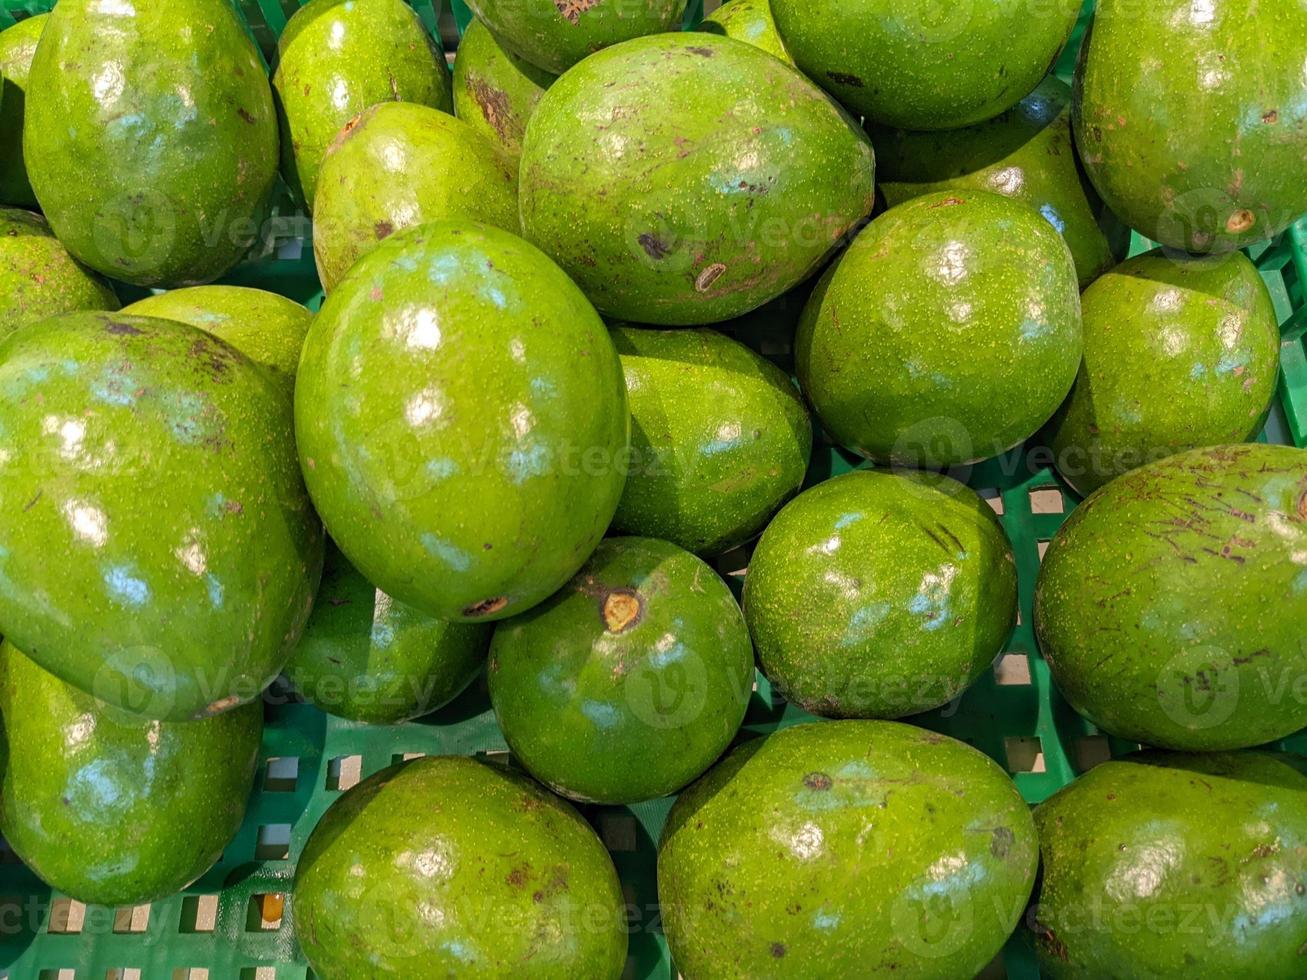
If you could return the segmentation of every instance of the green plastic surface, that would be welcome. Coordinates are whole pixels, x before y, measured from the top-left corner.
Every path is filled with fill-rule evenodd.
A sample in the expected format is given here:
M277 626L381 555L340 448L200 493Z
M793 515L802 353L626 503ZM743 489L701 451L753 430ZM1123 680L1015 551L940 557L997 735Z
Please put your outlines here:
M392 728L372 727L332 718L274 688L269 694L261 769L245 823L217 866L179 895L137 910L83 907L47 889L6 849L0 853L0 978L43 980L303 980L311 975L298 950L285 905L298 855L319 817L346 787L401 758L418 754L477 754L508 762L505 743L492 716L483 681L430 718ZM1068 707L1054 690L1031 629L1033 591L1042 549L1079 499L1050 472L1048 458L1023 448L953 474L983 492L1000 512L1019 564L1020 622L996 666L954 704L911 720L975 744L1010 771L1026 800L1037 803L1098 761L1136 746L1106 737ZM678 976L668 957L657 912L655 845L672 800L666 799L630 807L588 808L587 814L612 852L631 908L630 978L668 980ZM1270 289L1283 330L1282 367L1277 403L1262 439L1307 447L1307 220L1306 216L1275 241L1249 249ZM261 256L238 267L224 282L271 289L316 308L321 299L305 220L284 201L272 217ZM745 723L746 737L811 719L774 695L761 675ZM232 0L244 14L266 55L298 0ZM1021 929L984 977L1034 980L1039 972ZM459 0L449 9L439 0L411 0L430 30L439 30L450 45L469 15ZM860 462L820 440L808 478L810 484L853 468ZM0 29L19 18L49 9L53 0L0 0ZM736 589L748 554L738 550L716 563ZM1057 68L1069 78L1083 23ZM791 370L788 346L765 346L769 356ZM1307 753L1307 731L1279 744ZM1131 255L1153 247L1136 235ZM703 5L695 0L686 18L697 21Z

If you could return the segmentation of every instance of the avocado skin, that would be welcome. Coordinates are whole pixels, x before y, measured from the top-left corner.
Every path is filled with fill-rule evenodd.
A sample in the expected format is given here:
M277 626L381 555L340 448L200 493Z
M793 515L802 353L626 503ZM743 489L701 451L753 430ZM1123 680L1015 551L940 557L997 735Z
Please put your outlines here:
M1307 760L1294 755L1270 752L1193 754L1148 752L1101 763L1035 809L1043 860L1042 884L1032 919L1042 976L1061 979L1107 977L1185 978L1202 975L1287 980L1303 976L1307 937Z
M90 904L127 907L168 897L207 871L218 859L241 825L256 773L263 722L262 704L250 703L220 715L195 722L150 721L125 715L46 672L6 640L0 648L0 708L7 751L0 802L0 830L15 852L40 878L69 897Z
M525 976L564 980L577 977L617 980L626 961L627 939L624 898L612 861L594 831L572 808L520 774L469 758L445 756L415 759L384 769L349 790L327 810L311 835L298 862L291 911L300 946L318 977L401 977L407 980Z
M770 6L770 0L730 0L705 17L699 29L704 32L720 34L749 43L793 66L793 59L787 50L777 28Z
M25 95L32 59L49 14L41 14L27 18L0 32L0 146L0 204L30 209L37 206L23 159L22 140L24 121Z
M0 339L22 326L54 315L80 311L116 311L119 307L118 299L108 283L73 259L55 237L48 224L40 215L20 209L0 208Z

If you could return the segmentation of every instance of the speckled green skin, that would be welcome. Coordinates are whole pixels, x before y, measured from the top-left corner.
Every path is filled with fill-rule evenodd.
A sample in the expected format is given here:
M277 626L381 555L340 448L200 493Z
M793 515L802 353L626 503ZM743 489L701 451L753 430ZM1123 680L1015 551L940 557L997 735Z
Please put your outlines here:
M534 65L555 74L561 74L593 52L641 36L677 30L687 5L685 0L468 0L468 5L496 36L502 45Z
M413 103L452 113L451 80L444 60L415 11L403 0L314 0L298 9L288 22L278 44L278 61L272 81L277 96L281 131L282 173L311 210L315 208L315 194L322 160L342 127L368 108L382 102Z
M254 780L263 724L262 705L255 703L200 722L161 722L130 718L51 675L6 641L0 648L0 710L7 755L0 798L0 830L17 855L45 882L77 901L112 906L144 904L173 894L209 869L239 829Z
M85 310L116 310L120 305L111 287L99 277L75 261L58 241L41 215L17 209L0 208L0 338L25 324L54 315Z
M367 110L332 147L321 168L314 218L314 255L324 290L332 291L357 260L395 232L439 220L461 218L487 222L515 233L519 230L515 169L493 146L460 120L440 111L406 103L384 103Z
M832 101L795 70L747 43L708 34L690 33L641 38L595 56L550 87L529 123L521 170L521 213L525 234L556 258L602 312L635 322L680 325L710 324L748 312L792 287L813 273L834 244L872 209L875 156L866 137Z
M668 542L630 536L605 540L569 584L540 606L496 628L490 656L489 690L499 724L513 753L532 774L556 792L586 802L636 803L673 793L704 772L727 748L742 722L754 679L753 650L741 611L727 585L700 559Z
M700 30L711 33L723 34L756 46L790 65L794 63L777 29L771 10L769 0L730 0L706 17L700 26Z
M989 192L958 190L928 194L891 209L871 223L823 278L805 309L794 344L799 383L828 431L838 442L876 461L941 466L971 462L1001 454L1035 432L1055 411L1073 384L1082 350L1078 281L1070 250L1054 228L1029 206Z
M1307 541L1307 450L1255 444L1195 450L1140 468L1117 478L1079 506L1053 539L1043 563L1035 598L1035 628L1057 685L1070 704L1109 733L1160 747L1204 751L1238 748L1270 742L1307 727Z
M316 975L326 978L398 977L408 980L526 976L543 978L613 980L622 974L627 946L623 897L611 859L593 830L572 808L521 775L464 757L427 757L387 768L352 788L328 810L312 834L298 863L291 909L298 940Z
M1006 774L976 749L939 734L892 722L842 721L793 727L740 747L679 798L664 830L658 861L659 896L671 952L686 980L777 977L828 978L856 977L953 978L974 976L992 960L1018 922L1035 877L1039 849L1030 812Z
M1115 977L1160 978L1217 977L1302 978L1307 965L1307 760L1290 754L1249 752L1202 755L1147 753L1101 764L1056 794L1035 811L1043 859L1043 879L1034 922L1043 976L1058 979Z
M501 47L491 32L479 21L474 19L463 34L454 67L454 86L453 99L455 115L473 128L485 139L500 148L516 167L520 161L527 124L541 97L557 77L532 65Z
M255 362L270 370L288 389L292 388L302 346L313 315L300 304L278 294L251 288L227 286L205 286L171 291L149 297L124 308L123 313L167 319L190 324L223 339Z
M1242 253L1195 259L1155 251L1127 261L1094 284L1082 296L1085 355L1072 394L1060 410L1049 435L1060 473L1084 495L1135 467L1191 448L1247 441L1261 431L1274 395L1278 376L1280 333L1271 298L1257 269Z
M95 0L61 0L47 24L32 65L24 131L24 153L34 191L55 232L74 257L104 274L142 286L179 286L212 281L233 266L254 242L276 179L278 151L277 123L271 91L260 56L231 5L217 0L170 0L165 4L102 4Z
M1225 251L1245 246L1279 232L1307 210L1307 79L1301 67L1307 60L1307 6L1297 2L1267 3L1256 0L1215 0L1194 6L1189 0L1161 0L1142 4L1126 0L1101 0L1077 70L1074 118L1076 141L1087 171L1106 203L1121 219L1153 241L1194 252Z
M792 382L781 370L735 340L707 329L666 331L619 326L611 331L624 371L632 420L631 467L613 526L615 530L668 540L698 554L717 555L751 539L802 485L811 454L813 434L809 414Z
M28 18L0 32L0 204L34 208L37 203L28 179L22 153L22 138L26 88L32 59L48 15L42 14Z
M284 673L304 697L327 713L373 724L392 724L419 717L443 706L461 692L483 668L492 632L488 625L452 623L434 619L376 589L330 544L313 612Z
M1020 0L965 0L944 4L897 0L770 0L774 19L797 66L857 113L876 123L914 130L951 129L983 122L1006 110L1030 93L1050 70L1073 29L1082 6L1080 0L1051 0L1042 4Z
M323 536L296 467L289 403L272 380L239 352L203 331L176 322L117 314L80 313L30 324L0 342L0 595L0 618L7 636L50 672L114 705L150 718L178 720L221 711L257 697L282 668L302 630L320 571Z
M437 223L394 236L362 259L326 301L306 340L296 387L296 438L309 490L335 541L365 577L391 596L440 619L473 621L511 617L540 602L570 579L601 540L621 497L630 424L619 360L603 323L575 285L538 250L501 229L466 221Z
M744 586L744 608L762 669L786 698L813 713L837 717L894 718L931 709L954 699L990 666L1013 630L1017 605L1017 575L1012 549L994 512L970 489L947 477L919 472L856 471L819 484L786 506L768 527L752 557Z
M1062 235L1072 252L1082 289L1116 262L1089 196L1072 146L1069 85L1051 76L1012 109L981 125L944 132L914 132L876 127L871 129L880 172L880 189L891 207L927 193L952 189L992 191L1034 206Z

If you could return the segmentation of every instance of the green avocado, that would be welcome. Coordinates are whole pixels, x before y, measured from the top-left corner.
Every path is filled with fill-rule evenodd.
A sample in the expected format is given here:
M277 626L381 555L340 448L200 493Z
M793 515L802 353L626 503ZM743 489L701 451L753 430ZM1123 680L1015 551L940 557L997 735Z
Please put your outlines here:
M890 209L866 227L814 291L802 318L794 346L799 383L830 435L841 444L879 462L935 467L973 462L1003 453L1037 431L1057 409L1074 382L1082 351L1078 279L1069 248L1054 228L1029 205L988 192L958 190L927 194Z
M1055 682L1070 705L1109 734L1164 748L1209 751L1249 747L1279 739L1307 726L1307 533L1307 451L1281 446L1251 444L1194 450L1136 469L1112 481L1078 507L1052 540L1044 559L1035 594L1035 630Z
M718 555L754 537L786 500L799 492L812 454L812 421L795 386L782 371L735 340L708 329L664 331L617 326L611 331L622 365L632 419L631 467L613 525L615 531L665 539L699 554Z
M31 68L24 132L24 155L35 194L54 231L73 256L99 272L137 285L169 287L210 282L231 268L256 240L277 175L278 133L272 95L262 61L232 5L218 0L169 0L164 4L61 0L48 21Z
M127 716L51 675L6 641L0 648L0 706L7 757L0 800L0 831L18 856L45 882L77 901L109 906L131 906L165 898L200 876L216 862L241 825L256 773L263 722L262 704L255 703L200 721L151 721Z
M501 47L491 31L475 18L462 35L454 67L454 87L453 100L455 115L503 152L516 168L520 160L527 124L542 96L558 77L534 66Z
M205 286L164 292L137 302L124 309L123 313L179 321L197 327L222 339L257 363L268 369L288 387L292 388L303 342L313 315L300 304L277 294L257 289L229 286Z
M1042 976L1053 979L1131 977L1180 980L1191 977L1256 977L1265 980L1294 980L1307 972L1307 759L1289 754L1256 752L1195 755L1151 751L1103 763L1057 793L1035 811L1043 860L1042 887L1032 917Z
M22 151L22 137L24 122L25 93L32 60L48 15L43 13L26 19L0 32L0 205L11 205L27 208L36 208L37 202L28 179Z
M1027 96L1051 70L1077 21L1082 0L1048 0L1039 4L1021 0L963 0L947 3L895 0L770 0L779 33L799 68L851 109L875 123L913 130L947 130L972 125L994 117Z
M1070 116L1071 90L1064 82L1050 76L1019 104L984 124L945 132L915 132L874 127L870 130L877 154L881 190L890 208L926 193L953 189L989 191L1019 200L1038 210L1062 235L1071 250L1082 289L1115 263L1115 256L1098 221L1097 206L1089 200L1091 192L1081 174L1072 143Z
M501 619L523 612L565 585L599 543L616 509L624 482L630 423L619 359L603 322L576 286L540 251L502 229L469 221L446 221L397 234L363 257L325 302L307 337L296 386L296 429L300 458L311 495L333 538L366 579L396 599L439 619L466 621Z
M744 586L744 610L764 673L786 698L812 713L836 717L895 718L936 708L957 697L989 667L1014 629L1017 606L1017 574L1012 548L993 510L968 487L947 477L916 471L897 473L861 470L831 479L809 490L787 505L768 527L753 554Z
M571 582L546 602L496 628L490 655L489 689L496 716L511 750L529 772L556 792L587 803L636 803L673 793L704 772L729 745L743 720L754 680L753 651L741 611L727 586L704 561L672 544L648 538L628 537L605 540Z
M530 121L521 166L521 217L526 236L552 255L604 313L620 319L665 325L696 325L720 321L749 312L813 274L835 244L870 212L873 202L874 154L865 134L823 93L790 66L744 42L701 32L643 37L595 55L549 88Z
M729 0L705 18L699 29L705 32L720 34L749 43L791 65L795 64L777 29L770 5L770 0Z
M326 551L323 575L312 614L284 673L307 700L330 714L373 724L392 724L419 717L440 708L462 692L483 668L492 633L489 624L450 623L432 618L374 588L330 543Z
M310 837L298 862L291 911L301 948L317 976L332 978L396 977L408 980L526 976L548 980L616 980L623 972L628 944L624 900L614 864L596 834L574 809L521 775L467 757L422 757L384 769L350 789L328 809Z
M302 629L320 573L323 535L296 467L289 402L267 374L225 342L185 324L138 316L78 313L29 324L0 342L0 616L6 635L46 669L104 701L148 718L180 720L214 714L255 698L278 675Z
M1269 293L1254 264L1240 252L1195 259L1158 250L1129 260L1098 280L1082 296L1085 353L1078 377L1049 434L1060 474L1084 495L1132 468L1193 448L1246 441L1261 431L1275 393L1279 366L1280 330Z
M119 303L110 285L72 258L40 215L22 210L0 207L0 338L28 323L58 314L88 310L118 310Z
M1150 0L1099 0L1093 26L1082 49L1075 82L1074 121L1076 142L1090 178L1108 206L1125 222L1152 241L1192 252L1228 251L1246 246L1282 231L1307 209L1307 5L1256 0Z
M593 52L635 38L679 29L687 0L514 0L467 0L467 4L497 37L502 46L538 67L555 74L561 74Z
M742 745L681 796L670 813L658 855L658 887L664 927L674 961L687 980L769 977L908 977L946 980L977 975L994 958L1020 919L1035 878L1039 850L1031 814L1010 779L994 762L964 743L912 726L886 721L837 721L796 726Z
M342 128L358 115L377 103L402 101L452 112L450 73L439 50L412 7L403 0L313 0L294 12L279 40L277 66L272 81L278 103L281 132L282 170L289 184L311 210L316 207L315 196L322 159Z
M483 221L516 233L519 229L515 169L495 147L454 116L427 107L398 102L375 105L347 127L329 150L321 168L314 215L313 244L318 272L325 290L330 293L359 258L395 232L439 220L461 218Z

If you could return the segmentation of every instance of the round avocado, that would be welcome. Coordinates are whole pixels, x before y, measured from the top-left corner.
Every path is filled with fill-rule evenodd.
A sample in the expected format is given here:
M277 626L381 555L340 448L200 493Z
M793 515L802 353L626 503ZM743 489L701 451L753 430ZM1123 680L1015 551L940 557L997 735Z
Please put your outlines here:
M1070 116L1071 89L1052 75L1018 104L988 122L961 129L939 132L916 132L872 126L871 135L876 148L881 190L890 208L926 193L955 189L988 191L1019 200L1038 210L1062 235L1072 252L1082 289L1115 263L1115 257L1098 220L1097 205L1091 202L1089 189L1081 174L1072 143Z
M401 977L408 980L526 976L560 980L578 977L614 980L622 974L628 948L624 899L613 863L596 834L574 809L521 775L467 757L422 757L384 769L349 790L327 810L310 837L298 862L291 911L300 946L316 975L326 977Z
M753 651L741 611L727 586L704 561L668 542L629 536L605 540L571 582L544 603L496 628L490 655L489 689L496 716L511 750L531 774L558 793L590 803L636 803L673 793L704 772L730 744L744 717L754 678Z
M514 168L501 153L463 122L436 109L392 101L370 108L345 130L329 150L321 168L314 214L313 248L323 289L330 293L359 258L395 232L439 220L461 218L484 221L515 233L520 229Z
M1043 861L1042 885L1032 919L1042 976L1058 980L1109 977L1252 977L1281 980L1303 977L1307 953L1307 761L1300 756L1266 752L1191 754L1149 752L1103 763L1058 792L1035 810Z
M197 722L152 721L126 716L44 670L6 640L0 648L0 714L7 751L0 802L0 830L16 854L45 882L77 901L109 906L131 906L166 898L199 877L217 861L241 825L256 773L263 722L262 704L255 703Z
M32 59L49 14L40 14L26 19L0 32L0 205L11 205L26 208L36 208L37 202L28 179L22 151L22 137L24 122L25 95Z
M1054 228L1029 205L985 191L956 190L922 195L882 214L863 231L817 286L802 316L795 343L796 368L801 387L830 435L839 443L877 461L936 467L973 462L1003 453L1037 431L1057 409L1074 382L1082 351L1078 279L1069 248Z
M744 610L764 673L787 699L812 713L836 717L895 718L936 708L957 697L989 667L1014 629L1017 606L1017 572L1011 546L993 510L969 488L947 477L913 470L899 473L857 470L810 488L786 506L768 527L753 554L744 585Z
M459 45L455 63L453 100L455 115L474 129L479 135L499 148L511 161L515 170L520 160L527 124L540 99L557 77L534 66L501 47L492 33L479 20L474 19L464 33Z
M770 0L780 34L798 67L852 110L872 122L912 130L947 130L972 125L994 117L1027 96L1051 70L1075 25L1082 6L1081 0L1053 0L1035 5L1024 0L963 0L953 3L928 3L912 0Z
M1191 448L1247 441L1261 431L1275 393L1278 376L1280 333L1271 298L1257 268L1240 252L1200 259L1156 251L1130 259L1097 281L1082 296L1084 359L1070 396L1059 412L1049 434L1060 474L1083 495L1136 467Z
M742 745L676 800L664 831L658 858L658 888L664 926L674 961L687 980L759 977L910 977L946 979L975 976L994 958L1018 922L1035 878L1039 850L1031 814L1010 779L994 762L964 743L912 726L886 721L838 721L796 726Z
M229 286L205 286L170 291L148 297L123 309L124 313L184 322L199 328L220 338L272 373L290 389L293 385L303 342L313 315L300 304L277 294L257 289Z
M64 313L99 310L112 311L119 309L119 303L110 285L72 258L40 215L18 209L0 208L0 339L27 323Z
M306 339L296 386L296 439L309 492L332 537L365 578L394 598L440 619L470 621L508 618L536 605L568 581L599 543L622 496L630 422L620 364L604 323L574 284L543 253L506 231L473 222L436 222L394 236L363 257L325 302Z
M1056 684L1072 707L1110 734L1163 748L1212 751L1264 744L1307 727L1307 647L1302 638L1307 617L1307 451L1281 446L1250 444L1193 450L1129 471L1090 496L1063 525L1046 551L1035 594L1035 630Z
M403 0L312 0L294 12L278 42L278 62L271 81L277 98L281 131L282 170L287 181L312 212L322 160L341 129L353 118L378 103L402 101L452 112L450 73L440 52L412 7Z
M502 46L536 66L557 75L564 72L589 55L602 49L641 36L678 30L687 5L686 0L592 0L467 0L467 4L495 35Z
M1160 0L1142 4L1127 0L1100 0L1077 70L1073 113L1076 142L1087 172L1106 204L1126 223L1152 241L1192 252L1230 251L1276 235L1307 210L1307 72L1307 7L1300 3L1264 3L1257 0Z
M795 64L776 27L769 0L729 0L705 18L699 29L705 32L724 35L753 45L791 65Z
M50 672L105 701L150 719L181 720L217 713L256 698L280 671L301 632L320 573L323 537L296 466L289 401L265 372L223 341L185 324L133 315L78 313L31 323L0 342L0 554L0 618L7 636Z
M735 340L708 329L662 331L616 325L611 331L622 365L632 420L631 465L613 525L616 531L665 539L702 555L718 555L754 537L778 509L801 488L810 459L813 435L809 414L792 382L781 370Z
M604 313L626 320L667 325L699 325L724 320L750 311L808 278L842 237L870 212L873 202L874 155L868 139L847 115L796 70L750 44L709 34L685 33L640 38L594 56L553 85L541 100L528 126L520 173L521 217L526 236L552 255Z
M374 588L330 543L326 550L323 575L312 614L284 672L304 698L329 714L372 724L392 724L419 717L440 708L462 692L483 668L492 632L488 624L450 623L432 618Z

